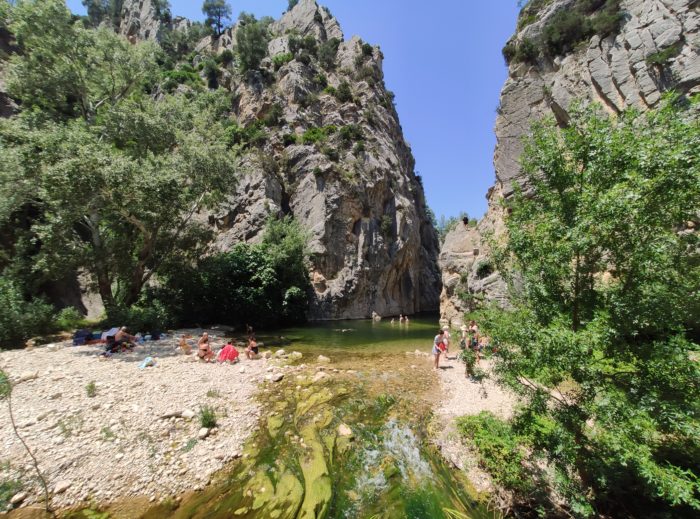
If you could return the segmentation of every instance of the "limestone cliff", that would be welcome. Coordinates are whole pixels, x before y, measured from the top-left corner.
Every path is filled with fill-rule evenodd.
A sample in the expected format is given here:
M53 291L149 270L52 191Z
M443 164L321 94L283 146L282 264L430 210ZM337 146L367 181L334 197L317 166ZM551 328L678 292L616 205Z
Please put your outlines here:
M383 79L381 51L356 37L344 41L340 26L330 12L312 0L303 0L270 26L271 40L259 71L239 74L235 62L222 66L216 81L233 94L235 119L241 128L257 129L256 144L242 147L239 182L234 196L207 220L217 229L216 248L227 251L235 242L258 240L268 214L291 214L307 228L310 234L311 262L310 274L314 290L310 314L311 319L365 318L373 314L390 315L438 309L441 277L437 266L438 238L428 218L422 186L414 173L414 158L403 136L391 93L386 90ZM164 21L154 14L150 0L125 1L120 32L131 37L157 39L164 23L186 26L184 20ZM206 38L197 47L194 65L228 50L235 50L240 22L217 38ZM310 36L315 47L338 37L338 48L333 63L322 65L315 53L290 49L290 37L298 41ZM275 122L262 126L259 121L275 118Z
M504 301L504 287L497 274L487 286L479 282L476 272L479 265L488 262L481 236L500 226L500 196L510 197L514 183L520 182L521 174L518 160L522 151L522 138L529 130L532 121L547 115L554 116L561 125L567 123L569 106L575 100L598 103L611 113L618 113L631 105L643 110L657 106L663 92L672 89L682 94L700 93L700 3L696 0L622 0L619 4L621 19L618 30L603 37L595 35L578 44L573 51L552 57L540 55L528 60L511 59L508 78L502 90L495 129L497 142L494 158L497 185L490 193L488 214L467 241L457 233L448 236L443 246L441 258L445 288L441 298L441 313L444 320L455 319L468 305L457 294L468 294L467 302L479 297ZM532 0L521 12L517 31L508 44L514 48L523 43L535 41L561 10L572 10L580 3L575 0ZM466 254L472 247L480 249L480 262ZM460 273L464 282L455 284L455 273Z

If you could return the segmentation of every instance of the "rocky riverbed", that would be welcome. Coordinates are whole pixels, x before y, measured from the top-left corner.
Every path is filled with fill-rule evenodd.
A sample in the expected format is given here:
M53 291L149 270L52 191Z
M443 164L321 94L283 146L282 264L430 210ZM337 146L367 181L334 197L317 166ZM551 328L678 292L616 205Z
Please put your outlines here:
M0 352L0 365L13 381L12 406L20 434L34 452L53 496L53 507L62 508L93 502L102 503L131 496L145 497L152 502L205 487L215 472L240 455L244 440L255 431L260 413L259 406L253 398L261 381L280 379L287 371L297 369L276 358L249 361L244 359L238 364L205 363L181 352L176 337L138 346L132 353L116 354L110 358L100 357L102 346L71 346L70 342L58 343L30 350ZM41 500L42 494L26 452L12 431L7 406L0 405L0 481L20 480L22 488L15 496L16 506L28 506ZM209 405L216 413L217 426L205 430L200 422L199 411ZM148 355L155 359L156 365L142 369L138 366ZM222 337L211 331L215 350L223 345Z

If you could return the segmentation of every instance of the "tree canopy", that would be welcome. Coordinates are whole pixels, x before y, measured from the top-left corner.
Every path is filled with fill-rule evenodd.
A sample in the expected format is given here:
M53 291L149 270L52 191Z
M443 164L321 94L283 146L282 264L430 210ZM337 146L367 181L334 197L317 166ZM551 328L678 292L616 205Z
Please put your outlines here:
M569 512L578 517L628 515L692 516L700 509L700 377L698 336L700 309L700 264L698 235L694 231L700 212L700 127L697 116L698 104L670 97L659 109L643 114L630 109L618 117L604 116L593 107L574 110L569 126L560 130L552 119L536 123L521 158L527 185L508 202L507 243L497 248L498 268L510 283L513 308L508 311L488 310L483 317L486 332L498 352L497 376L524 397L524 404L512 424L529 449L553 468L556 491L566 499Z
M232 15L232 11L231 7L226 0L204 0L202 7L202 12L206 17L205 25L211 26L217 36L221 35L226 24L230 19Z
M63 2L56 0L20 2L13 10L11 27L23 51L12 57L8 71L10 93L23 104L20 115L0 121L0 199L0 222L4 227L18 214L31 213L24 236L15 236L14 246L23 243L35 244L31 252L33 276L50 277L78 267L90 273L106 305L131 304L138 300L142 289L166 259L175 255L195 255L209 232L194 216L221 200L234 187L234 157L223 136L232 100L224 91L163 94L159 89L160 71L157 65L160 49L150 42L133 45L107 28L91 30L73 21ZM12 262L23 262L28 254L13 254Z

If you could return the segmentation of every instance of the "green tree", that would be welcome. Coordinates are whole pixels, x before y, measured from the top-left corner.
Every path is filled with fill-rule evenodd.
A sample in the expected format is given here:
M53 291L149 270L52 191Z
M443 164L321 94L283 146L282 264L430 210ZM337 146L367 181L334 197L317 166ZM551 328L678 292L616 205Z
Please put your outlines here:
M97 28L102 22L107 22L115 28L119 26L124 0L82 0L82 5L87 9L88 17L92 26Z
M204 0L202 7L202 12L206 17L205 24L211 27L217 36L221 35L225 26L226 22L230 20L232 13L231 7L226 0Z
M11 59L9 74L11 91L22 103L22 114L0 122L0 228L7 228L20 215L33 215L22 220L27 229L10 246L27 243L33 275L52 280L79 267L91 273L105 306L131 305L139 299L142 289L166 262L179 258L188 261L200 252L198 247L208 239L207 227L194 221L196 213L217 203L234 185L233 156L226 142L224 122L231 100L224 92L162 95L153 85L161 75L155 60L158 51L150 44L133 45L108 29L88 30L73 22L62 0L23 1L14 9L12 29L24 51ZM14 263L24 260L9 251ZM13 264L4 269L17 270Z
M93 120L101 107L115 104L142 88L158 74L155 61L158 50L155 44L147 43L133 45L123 38L106 29L93 30L84 28L78 23L74 23L70 12L61 0L28 0L18 4L13 10L11 29L24 52L15 54L11 58L8 73L8 89L12 96L20 101L25 110L36 108L57 117L81 116L84 120Z
M677 99L666 100L660 109L643 114L630 110L615 118L603 116L595 108L573 110L569 126L560 130L551 119L535 124L521 160L529 192L517 191L508 205L507 244L497 249L498 268L511 285L513 310L489 310L484 316L484 328L498 350L497 375L523 397L523 407L514 421L514 429L531 443L534 454L545 458L556 471L555 484L574 515L584 517L596 514L642 516L657 510L659 517L696 515L700 509L700 378L697 337L700 312L700 261L697 234L686 229L686 222L696 222L700 213L700 128L696 114L698 102L688 106Z
M239 54L241 71L245 72L258 69L261 61L267 55L268 35L267 23L262 20L257 21L254 16L246 13L241 13L239 20L239 28L236 34L237 50Z
M298 4L299 0L288 0L288 4L287 11L290 11Z

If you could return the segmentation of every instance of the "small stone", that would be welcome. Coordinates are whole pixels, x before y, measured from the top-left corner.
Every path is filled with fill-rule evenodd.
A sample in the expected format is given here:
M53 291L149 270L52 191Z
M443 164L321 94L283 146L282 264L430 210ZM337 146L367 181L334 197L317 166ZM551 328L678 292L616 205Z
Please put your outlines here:
M69 481L64 480L59 482L55 484L54 491L55 494L59 494L63 493L69 489L71 487L72 483Z
M38 371L28 371L22 373L19 378L19 382L26 382L28 381L37 379L39 375Z
M116 460L120 460L124 457L123 453L117 453L115 457Z
M198 435L198 439L202 440L207 438L209 436L210 432L209 428L203 427L199 430Z
M19 505L27 499L28 495L26 492L19 492L12 496L10 500L10 504L13 506L17 506Z
M265 359L269 359L272 357L272 353L270 351L266 351L261 354L261 357Z
M242 374L246 373L246 369L245 367L241 367L239 370L239 373Z
M312 380L315 383L320 381L324 379L329 377L329 375L323 371L318 371L314 376Z
M338 432L339 436L344 437L350 437L353 435L352 431L349 426L343 423L341 423L338 427Z
M286 355L286 353L284 349L280 349L275 352L274 356L278 358L282 357Z
M284 375L280 373L276 373L278 374L274 374L271 379L273 383L274 382L278 382L281 381L284 377Z
M291 353L290 357L295 360L301 359L303 356L303 354L301 352L295 351Z
M189 420L195 417L195 412L189 409L184 409L186 410L182 411L181 416L183 418Z
M62 394L61 392L56 392L58 393L55 393L50 396L49 395L49 399L53 400L61 398Z
M331 359L330 358L323 355L319 355L317 360L318 360L319 363L330 363L331 361Z

